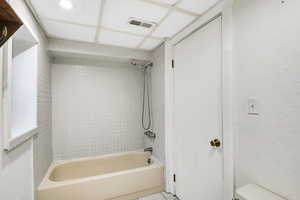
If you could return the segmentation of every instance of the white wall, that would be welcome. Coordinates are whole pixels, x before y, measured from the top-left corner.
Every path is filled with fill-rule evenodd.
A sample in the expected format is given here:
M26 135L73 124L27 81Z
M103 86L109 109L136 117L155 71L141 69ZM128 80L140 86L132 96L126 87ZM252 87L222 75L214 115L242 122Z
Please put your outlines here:
M52 67L52 89L53 109L52 113L53 125L53 149L54 159L66 159L89 156L93 156L110 153L143 149L144 145L143 140L143 130L141 126L142 90L143 77L140 69L122 64L99 63L98 65L94 64L77 65L73 64L54 64Z
M37 87L37 58L36 60L37 48L35 47L31 47L13 58L12 73L12 133L11 137L16 137L25 133L37 127Z
M277 1L253 0L239 0L234 3L234 52L235 98L236 106L234 111L235 131L237 136L236 179L238 187L251 182L256 183L291 200L300 200L300 158L299 154L300 128L299 118L300 114L300 55L300 32L299 15L300 1L296 0ZM247 115L247 97L257 97L259 109L259 115Z
M2 151L1 150L0 159L1 164L0 169L0 199L19 200L33 200L34 194L34 187L33 180L34 182L33 163L33 152L32 139L23 144L13 151L8 154ZM4 143L0 143L2 147Z
M161 46L154 50L153 57L153 66L151 70L152 102L152 120L153 130L156 134L156 138L153 145L154 152L154 156L158 158L160 161L165 162L165 88L165 60L165 49L163 44Z
M165 180L166 186L165 191L174 193L173 180L173 158L172 160L173 152L172 144L173 124L173 79L172 56L172 46L168 40L167 42L157 48L153 52L153 58L152 79L151 91L152 93L152 105L153 131L158 135L153 144L154 152L154 156L158 158L165 166ZM146 146L151 143L146 138Z
M10 3L20 16L30 28L40 41L38 48L38 116L39 134L37 137L26 142L15 149L8 153L2 151L3 143L3 136L1 133L0 142L1 147L0 160L0 199L19 200L31 200L34 196L34 190L40 182L52 159L51 128L51 121L50 112L51 108L50 89L50 71L49 60L45 50L45 38L39 27L34 20L26 6L23 0L14 0ZM2 70L2 62L1 65L1 72Z

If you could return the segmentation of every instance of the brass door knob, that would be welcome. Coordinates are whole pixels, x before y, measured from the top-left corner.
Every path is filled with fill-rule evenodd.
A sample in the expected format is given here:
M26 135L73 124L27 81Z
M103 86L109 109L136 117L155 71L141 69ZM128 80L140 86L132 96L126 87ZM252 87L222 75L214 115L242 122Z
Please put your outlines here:
M220 147L221 145L221 141L219 139L215 139L211 141L210 142L211 146L214 147Z

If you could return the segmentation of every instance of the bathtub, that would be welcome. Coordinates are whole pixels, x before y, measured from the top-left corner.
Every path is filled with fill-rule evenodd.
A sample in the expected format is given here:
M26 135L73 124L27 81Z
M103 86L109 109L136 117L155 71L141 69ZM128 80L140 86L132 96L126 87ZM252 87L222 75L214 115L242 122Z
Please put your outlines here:
M38 200L132 200L152 194L162 192L164 188L164 166L147 152L127 152L116 154L65 161L58 161L53 163L49 168L43 180L38 189Z

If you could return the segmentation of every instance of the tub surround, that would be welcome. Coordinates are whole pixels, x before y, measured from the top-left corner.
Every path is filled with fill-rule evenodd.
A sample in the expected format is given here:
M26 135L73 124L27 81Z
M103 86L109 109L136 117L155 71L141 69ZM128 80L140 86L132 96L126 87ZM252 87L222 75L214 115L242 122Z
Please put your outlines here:
M53 146L53 156L54 160L65 160L130 151L134 151L145 148L143 141L143 130L140 123L142 110L142 90L143 76L142 71L137 68L127 64L111 63L100 62L96 63L87 61L85 65L77 65L73 64L67 59L64 64L56 64L52 65L52 104Z

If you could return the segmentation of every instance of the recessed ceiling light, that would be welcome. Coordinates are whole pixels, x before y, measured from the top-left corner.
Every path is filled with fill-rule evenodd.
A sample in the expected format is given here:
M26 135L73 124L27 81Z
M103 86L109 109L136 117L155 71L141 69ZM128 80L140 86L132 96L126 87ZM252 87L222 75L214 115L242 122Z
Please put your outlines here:
M63 9L70 10L73 8L73 4L71 0L60 0L59 4Z

